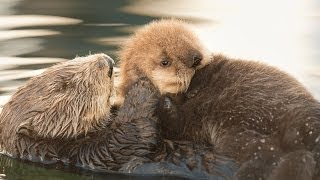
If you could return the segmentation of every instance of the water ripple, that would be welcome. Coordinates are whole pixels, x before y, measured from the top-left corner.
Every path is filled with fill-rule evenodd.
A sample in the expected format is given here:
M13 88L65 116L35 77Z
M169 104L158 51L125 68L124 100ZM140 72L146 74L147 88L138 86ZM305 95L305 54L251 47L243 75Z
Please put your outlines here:
M11 15L9 16L0 16L0 29L8 29L20 27L40 26L51 26L56 25L54 26L60 25L64 25L77 24L82 22L82 20L71 18L55 16L41 15Z

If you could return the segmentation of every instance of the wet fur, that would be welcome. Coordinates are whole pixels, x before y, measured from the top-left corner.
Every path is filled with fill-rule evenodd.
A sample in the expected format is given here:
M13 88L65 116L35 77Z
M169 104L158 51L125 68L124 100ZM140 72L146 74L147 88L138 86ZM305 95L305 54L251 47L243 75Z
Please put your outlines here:
M63 139L70 139L83 136L90 132L95 131L103 127L108 121L109 112L111 107L110 98L113 87L113 79L108 77L109 67L105 59L107 55L101 54L84 57L80 57L70 61L61 63L49 68L43 73L31 79L12 96L9 102L4 105L0 118L0 146L2 151L13 156L21 156L25 153L20 149L19 144L24 143L19 140L24 135L36 138Z
M110 74L111 69L106 63L107 55L99 54L80 58L51 67L42 74L32 79L15 94L5 107L1 115L1 147L2 153L24 160L47 164L62 163L69 166L74 166L99 171L119 171L127 173L150 174L168 174L186 177L195 177L200 176L208 178L221 177L231 177L234 168L236 168L231 160L212 153L210 148L193 146L191 142L182 142L164 141L160 135L158 120L156 113L161 94L148 79L140 79L131 85L125 98L124 105L112 114L110 110L110 97L113 86L113 78ZM218 169L219 164L225 169ZM80 129L84 126L91 129ZM203 157L210 155L210 159ZM96 116L87 116L93 113Z
M298 178L305 179L311 179L319 170L319 155L320 123L320 104L299 82L289 75L273 67L257 62L231 59L221 55L216 55L211 63L205 67L197 71L191 82L188 90L183 96L183 102L177 102L176 107L165 115L161 117L162 129L165 138L189 140L199 143L214 145L217 151L235 159L242 165L236 175L237 179L288 179L295 176L287 171L300 171ZM307 168L295 161L294 156L289 154L301 149L305 151L297 153L306 157L304 162ZM313 162L317 162L316 167Z
M19 143L17 146L22 154L20 158L24 160L43 163L47 164L62 163L69 166L73 166L98 171L119 171L125 173L143 174L174 175L189 178L193 178L202 177L208 179L213 179L219 177L230 178L237 167L233 161L218 154L213 152L210 147L200 146L195 146L189 142L184 142L163 140L159 133L158 120L156 113L160 94L147 79L136 83L129 87L129 92L125 99L124 104L117 112L117 116L112 116L112 122L99 130L95 132L90 132L84 137L73 139L57 139L45 138L37 139L24 135L19 135Z

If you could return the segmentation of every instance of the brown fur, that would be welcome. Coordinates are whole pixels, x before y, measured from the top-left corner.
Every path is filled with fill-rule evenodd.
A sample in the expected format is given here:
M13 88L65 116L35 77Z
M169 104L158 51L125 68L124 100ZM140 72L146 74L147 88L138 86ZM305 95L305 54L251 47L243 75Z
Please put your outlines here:
M108 62L110 58L103 54L97 54L86 57L79 57L70 61L61 63L49 68L42 74L31 79L14 94L8 103L4 105L3 111L0 115L0 125L1 129L0 144L2 151L15 156L23 152L18 152L20 141L19 139L20 135L30 136L36 138L57 138L64 139L75 138L100 129L106 122L110 113L111 104L110 99L113 87L113 76L107 77L112 70Z
M110 99L113 83L111 61L106 55L98 54L80 58L51 67L41 75L32 79L16 93L5 107L1 119L1 151L21 159L49 164L60 162L72 166L77 166L93 170L111 170L144 174L167 174L188 177L231 177L234 167L234 163L228 159L211 152L211 148L201 147L196 147L189 143L163 141L159 135L158 119L155 112L160 98L160 93L149 80L141 78L128 87L128 91L123 105L118 110L116 116L110 113ZM216 167L220 165L224 167L225 171ZM203 153L210 157L204 158ZM37 104L30 103L31 99ZM25 115L18 118L18 114ZM29 101L24 102L22 97ZM43 97L35 96L37 93ZM99 116L87 116L93 114ZM43 104L48 106L37 106Z
M282 157L292 157L286 153L301 149L315 153L315 162L320 163L318 147L320 132L320 105L302 85L289 75L275 68L260 63L254 62L237 60L218 55L213 57L211 63L204 67L200 65L196 68L192 68L190 57L190 52L202 52L202 48L199 42L183 24L174 20L165 20L151 23L136 33L133 37L124 47L120 55L121 61L121 75L120 96L126 93L126 87L141 76L147 76L162 94L175 94L188 91L182 95L182 102L177 102L177 106L167 103L159 114L162 115L161 123L163 136L168 139L189 140L198 143L214 145L218 151L236 159L242 166L236 176L240 179L262 179L282 177L289 161L280 161ZM164 68L158 65L162 59L172 59L172 66ZM310 179L310 173L306 172L304 177ZM293 166L299 168L297 163L293 163ZM317 169L314 173L320 173ZM193 76L190 86L188 85Z
M274 170L282 156L287 158L292 156L283 156L289 152L301 149L308 151L313 151L315 160L318 164L319 145L320 129L320 104L297 80L285 73L273 67L257 62L232 59L217 54L210 64L196 72L187 91L184 96L184 102L177 104L176 110L162 117L162 130L166 138L170 138L187 140L215 145L218 151L236 159L239 163L244 163L237 175L239 179L263 179L281 177L287 173L281 171L295 167L300 163L289 163L280 161L279 170ZM304 178L309 179L313 169L308 172L304 172ZM275 175L269 176L272 171ZM293 167L285 167L289 164Z
M142 75L147 76L160 91L162 94L171 93L175 94L177 93L186 91L188 87L195 70L202 67L209 62L210 58L209 55L193 32L187 28L187 24L181 21L171 19L173 20L165 20L155 21L138 30L129 41L124 44L120 53L120 77L119 96L120 102L127 90L127 87ZM165 59L170 61L171 65L167 67L161 67L160 62ZM200 57L202 60L200 64L194 66L194 56Z
M271 175L270 179L275 180L311 180L315 172L315 169L316 163L314 160L313 154L311 152L303 150L296 150L298 151L291 152L282 157L277 168L272 173L272 177Z

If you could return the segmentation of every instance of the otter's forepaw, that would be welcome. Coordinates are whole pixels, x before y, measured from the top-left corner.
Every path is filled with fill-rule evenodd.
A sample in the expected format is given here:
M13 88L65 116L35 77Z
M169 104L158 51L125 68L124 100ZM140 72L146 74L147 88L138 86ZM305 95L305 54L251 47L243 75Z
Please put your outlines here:
M161 114L162 114L169 117L170 119L174 119L178 117L178 110L176 105L172 100L170 97L165 96L161 98L160 102L160 106L159 106Z
M174 106L174 105L169 97L164 97L163 100L163 108L169 110Z
M131 173L139 166L145 163L152 162L149 159L141 157L136 157L136 156L132 158L131 157L130 161L122 165L122 166L119 170L119 172L130 173Z
M152 82L147 78L146 77L142 77L138 79L137 82L133 85L136 87L141 88L145 88L150 90L155 91L156 89Z
M145 78L140 78L139 80L130 87L125 99L125 102L127 99L134 98L134 96L136 100L135 101L145 102L149 100L150 98L154 98L158 99L160 97L160 93L154 86L150 80ZM126 104L126 102L123 103Z

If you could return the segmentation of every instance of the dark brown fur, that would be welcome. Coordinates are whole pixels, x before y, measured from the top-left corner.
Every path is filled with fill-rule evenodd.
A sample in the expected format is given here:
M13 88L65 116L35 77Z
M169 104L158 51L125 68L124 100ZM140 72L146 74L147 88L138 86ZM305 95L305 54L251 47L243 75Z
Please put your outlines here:
M237 174L238 179L262 179L284 177L289 169L293 171L297 168L300 172L305 170L297 163L286 163L282 158L289 159L293 156L286 153L301 149L307 150L306 165L315 161L319 163L318 150L320 134L320 104L297 80L285 73L273 67L256 62L231 59L217 54L209 65L197 71L184 97L184 102L177 105L176 110L162 117L162 127L165 138L189 140L214 145L218 151L236 159L239 163L243 163ZM311 171L301 173L299 177L311 180L314 166L308 165ZM315 156L309 156L312 150ZM274 174L270 176L270 174L273 170Z

